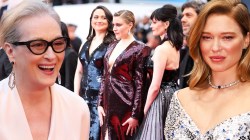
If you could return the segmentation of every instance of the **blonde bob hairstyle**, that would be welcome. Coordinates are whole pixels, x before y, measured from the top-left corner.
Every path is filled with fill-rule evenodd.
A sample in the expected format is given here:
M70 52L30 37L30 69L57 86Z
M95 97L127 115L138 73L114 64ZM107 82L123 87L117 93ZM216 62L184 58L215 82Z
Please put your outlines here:
M188 39L188 43L190 50L190 54L194 61L194 65L192 70L190 73L189 87L192 89L196 88L197 89L201 89L207 86L208 86L207 80L208 76L211 72L211 68L207 65L202 57L200 49L200 41L202 33L204 29L205 24L208 17L213 14L219 14L226 15L234 19L239 26L244 37L249 37L248 34L250 30L250 19L247 7L239 0L212 0L205 5L199 15L196 22L190 32L190 36ZM247 48L242 51L242 55L239 61L237 70L237 74L241 82L250 81L250 60L249 43L247 47Z
M36 16L47 15L51 16L58 24L60 27L60 18L56 12L52 9L52 7L44 3L40 0L23 0L21 3L4 13L0 23L0 46L2 46L5 42L12 43L18 41L24 33L22 33L18 31L18 27L22 21L26 19L27 18Z

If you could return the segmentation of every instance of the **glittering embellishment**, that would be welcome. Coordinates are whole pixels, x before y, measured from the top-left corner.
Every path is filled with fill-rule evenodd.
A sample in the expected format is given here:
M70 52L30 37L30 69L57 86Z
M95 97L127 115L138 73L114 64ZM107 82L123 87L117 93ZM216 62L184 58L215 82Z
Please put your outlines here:
M212 84L211 80L211 76L209 74L208 78L208 82L211 87L217 89L223 89L231 87L236 85L241 81L238 80L225 85L219 85L217 86Z
M164 131L165 139L174 140L236 140L241 139L243 140L250 139L250 112L242 113L231 117L222 121L210 129L206 132L202 134L200 130L192 119L182 106L177 96L178 92L178 91L174 93L174 94L170 104L170 109L169 109L165 123L165 127Z

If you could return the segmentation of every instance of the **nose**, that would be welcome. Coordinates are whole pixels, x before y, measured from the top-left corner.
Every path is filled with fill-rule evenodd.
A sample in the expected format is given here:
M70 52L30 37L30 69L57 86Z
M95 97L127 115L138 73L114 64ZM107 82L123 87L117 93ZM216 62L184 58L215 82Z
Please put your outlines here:
M98 22L100 22L104 20L102 18L98 18L97 21Z
M56 55L51 46L49 46L45 53L44 57L47 59L52 59L56 57Z
M114 27L113 25L113 31L116 31L117 30L115 25Z
M104 22L106 19L103 17L99 17L97 20L97 22Z
M220 44L221 44L219 39L215 38L212 43L212 50L213 52L217 52L221 50L221 48Z
M182 23L186 21L186 17L184 16L182 16L181 21Z

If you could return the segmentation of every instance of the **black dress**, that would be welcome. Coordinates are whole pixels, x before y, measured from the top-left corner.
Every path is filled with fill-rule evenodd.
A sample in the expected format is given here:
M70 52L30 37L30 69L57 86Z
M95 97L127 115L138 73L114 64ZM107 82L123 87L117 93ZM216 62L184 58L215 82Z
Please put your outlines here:
M178 88L177 82L178 78L178 70L165 70L162 80L161 86L158 94L155 100L154 100L147 113L143 120L142 124L141 124L137 134L134 138L136 140L164 140L164 134L163 130L164 130L165 121L167 114L170 102L173 94ZM153 51L152 52L146 63L147 70L149 78L152 80L153 72L153 63L152 59Z
M98 46L92 53L93 54L89 55L89 49L90 45L87 41L82 48L79 54L79 58L83 68L83 73L80 86L80 91L79 95L87 102L90 112L90 116L91 120L90 125L90 133L89 140L99 140L100 138L100 126L97 106L98 108L98 94L100 89L101 83L101 79L103 75L103 59L106 52L108 46L103 43Z

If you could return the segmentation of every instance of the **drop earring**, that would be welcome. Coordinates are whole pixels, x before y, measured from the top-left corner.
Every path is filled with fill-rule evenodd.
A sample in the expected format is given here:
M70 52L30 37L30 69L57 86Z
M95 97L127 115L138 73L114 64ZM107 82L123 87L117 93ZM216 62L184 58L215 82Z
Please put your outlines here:
M60 84L61 86L61 77L60 73L58 73L58 77L57 78L59 86Z
M128 32L128 35L130 35L130 29Z
M12 89L11 90L15 87L15 73L12 67L12 71L9 76L8 86ZM11 62L13 67L14 63L14 62Z

